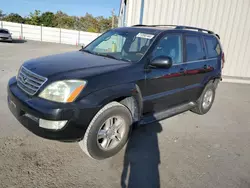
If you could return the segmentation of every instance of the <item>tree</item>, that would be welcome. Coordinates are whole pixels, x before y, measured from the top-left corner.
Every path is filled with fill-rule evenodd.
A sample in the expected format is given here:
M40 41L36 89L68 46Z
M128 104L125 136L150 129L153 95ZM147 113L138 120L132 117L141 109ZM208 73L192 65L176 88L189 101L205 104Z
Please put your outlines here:
M95 18L98 20L99 24L99 28L100 32L104 32L110 29L111 29L112 25L112 17L106 18L105 18L102 16Z
M35 10L35 12L33 13L31 12L28 18L25 23L33 25L40 25L40 17L41 11L39 10Z
M55 15L54 23L56 27L64 28L69 29L73 29L74 27L74 23L75 21L73 17L69 16L61 11L58 11Z
M55 18L54 13L50 12L44 12L40 17L40 24L44 24L42 25L49 27L54 27L54 20Z
M78 28L85 31L94 32L100 32L100 29L98 20L91 15L92 14L86 13L86 15L85 16L80 18L80 22L81 28Z
M20 23L24 23L25 19L21 16L20 15L15 13L12 13L8 15L3 18L4 21L13 22Z
M53 12L45 12L41 14L41 10L34 10L36 11L30 13L29 17L24 18L18 14L14 13L12 13L8 15L3 14L3 11L0 10L0 19L3 18L3 20L11 22L24 23L34 25L43 25L49 27L58 27L68 29L72 29L85 31L92 32L104 32L112 28L112 17L104 18L103 16L95 17L87 12L84 16L79 17L77 16L70 16L65 13L61 11L58 11L58 12L54 14ZM112 15L114 16L115 28L117 25L117 20L118 22L117 16Z
M6 15L4 14L3 13L3 12L0 8L0 20L2 20L2 18Z

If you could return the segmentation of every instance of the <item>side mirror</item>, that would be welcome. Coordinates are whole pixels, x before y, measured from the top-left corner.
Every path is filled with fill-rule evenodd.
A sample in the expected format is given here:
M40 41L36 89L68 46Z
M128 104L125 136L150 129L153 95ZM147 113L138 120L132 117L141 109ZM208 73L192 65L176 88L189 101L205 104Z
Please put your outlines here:
M171 67L172 65L172 58L168 56L161 56L157 57L151 61L150 65L154 67L161 68L165 68L167 69Z

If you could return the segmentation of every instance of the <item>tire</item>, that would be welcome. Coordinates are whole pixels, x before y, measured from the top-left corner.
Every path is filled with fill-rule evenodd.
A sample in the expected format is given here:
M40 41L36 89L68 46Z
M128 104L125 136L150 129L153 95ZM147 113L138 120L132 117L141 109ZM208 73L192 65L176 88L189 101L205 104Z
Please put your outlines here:
M83 139L79 143L81 149L91 158L99 160L111 157L120 151L127 142L129 137L132 123L132 117L130 111L123 105L117 102L111 102L103 107L94 117L91 121L87 129ZM119 127L115 124L119 121L122 126L122 133L117 133L121 130L110 130L113 128L108 128L112 123L110 122L116 122L110 127ZM111 137L115 140L110 141L110 149L105 147L109 145L108 142ZM113 136L115 134L120 134L118 142L118 136ZM105 134L104 138L99 138L98 135L101 137ZM104 139L108 140L104 143ZM111 145L112 144L115 146L111 147Z
M206 114L211 108L215 98L215 95L216 87L212 81L210 81L206 86L203 91L200 97L199 98L196 103L197 103L196 107L190 110L193 112L200 115ZM208 100L206 98L206 94L207 94L210 93L212 94L211 98L208 104ZM207 102L207 105L204 105L204 102Z

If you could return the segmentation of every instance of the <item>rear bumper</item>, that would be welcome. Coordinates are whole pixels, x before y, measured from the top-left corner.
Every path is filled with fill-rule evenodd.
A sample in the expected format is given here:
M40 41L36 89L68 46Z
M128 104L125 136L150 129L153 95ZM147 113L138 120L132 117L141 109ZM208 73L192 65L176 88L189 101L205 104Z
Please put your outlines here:
M45 138L54 140L65 141L76 141L81 140L84 136L86 130L91 120L100 108L91 106L88 101L81 101L72 103L64 104L52 102L42 99L38 97L31 97L27 95L21 90L17 86L15 77L9 81L8 88L8 104L9 108L12 113L20 123L30 131L39 136ZM41 118L47 120L55 120L53 121L68 120L67 124L60 130L54 130L46 129L39 127L39 119Z

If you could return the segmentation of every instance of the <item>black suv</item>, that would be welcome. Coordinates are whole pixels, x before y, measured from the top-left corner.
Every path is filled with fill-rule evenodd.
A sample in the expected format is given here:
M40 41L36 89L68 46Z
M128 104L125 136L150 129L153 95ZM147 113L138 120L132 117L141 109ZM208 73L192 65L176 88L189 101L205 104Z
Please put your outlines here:
M110 30L99 37L87 46L79 51L44 57L27 61L21 67L16 77L11 78L8 84L8 100L9 108L18 120L29 130L39 136L50 139L62 141L77 141L84 152L94 159L102 159L110 157L117 153L127 142L132 125L142 125L163 119L185 111L190 110L198 114L206 114L210 109L214 100L216 87L221 79L221 73L224 62L224 54L219 40L219 36L208 30L184 26L175 26L137 25L132 27L118 28Z

